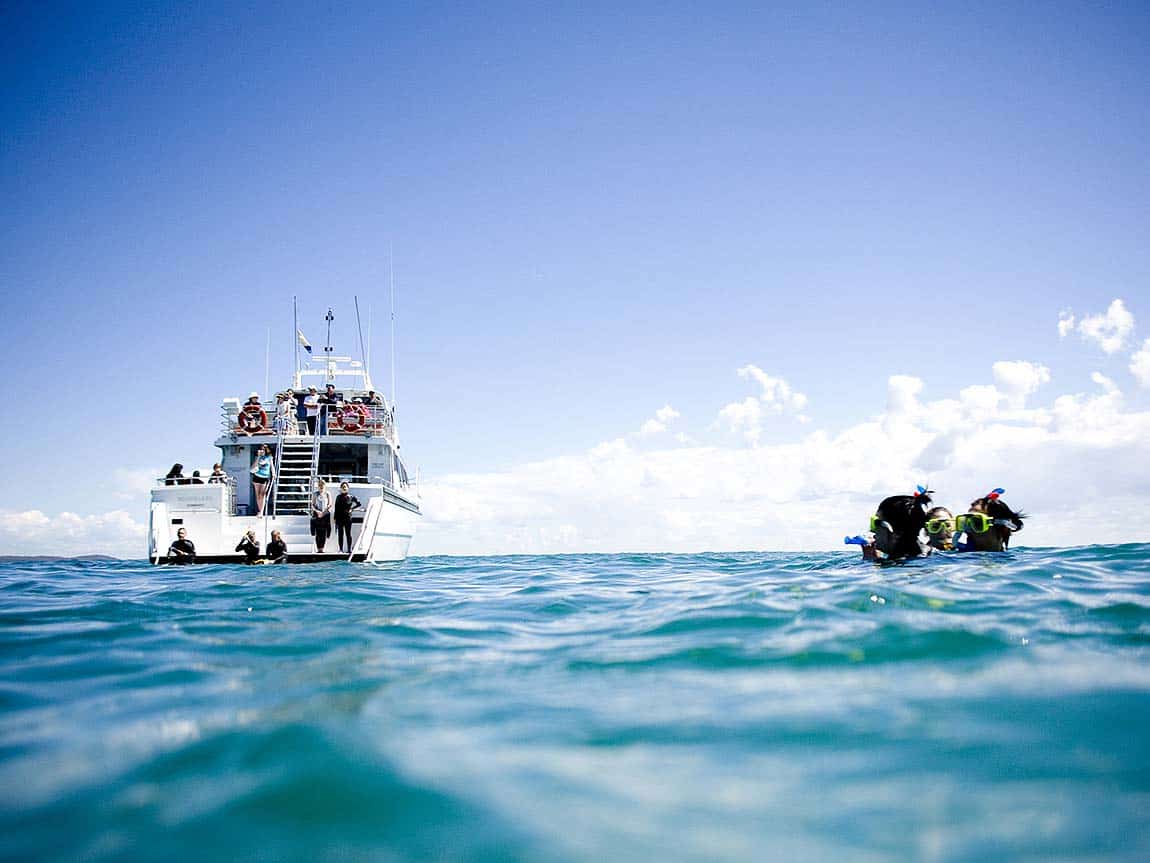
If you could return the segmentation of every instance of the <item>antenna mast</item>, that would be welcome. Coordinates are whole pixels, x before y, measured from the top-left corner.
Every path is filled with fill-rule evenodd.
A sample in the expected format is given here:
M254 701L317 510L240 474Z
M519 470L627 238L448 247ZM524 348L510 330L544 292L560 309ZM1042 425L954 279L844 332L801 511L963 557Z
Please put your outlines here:
M326 378L326 382L330 383L334 383L334 371L333 348L331 344L331 324L334 319L333 310L329 307L325 316L327 324L327 335L325 348Z
M363 332L358 302L358 295L353 297L355 305L357 324L361 354L361 360L363 364L364 379L365 389L371 390L373 387L370 377L370 372L368 366L368 358L364 346Z
M295 362L295 372L293 385L298 389L300 382L300 373L299 350L300 345L299 338L300 332L298 326L298 315L297 298L293 295L293 346Z
M394 274L394 258L393 245L389 242L389 274L390 296L390 343L391 398L393 407L397 404L396 379L395 348L395 297Z

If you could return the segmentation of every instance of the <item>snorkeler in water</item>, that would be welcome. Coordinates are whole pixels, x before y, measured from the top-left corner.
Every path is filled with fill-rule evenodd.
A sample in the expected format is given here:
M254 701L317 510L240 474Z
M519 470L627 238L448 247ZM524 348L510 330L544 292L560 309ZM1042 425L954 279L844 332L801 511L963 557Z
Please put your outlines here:
M960 551L1004 551L1008 548L1012 535L1022 530L1026 514L1021 511L1015 511L1002 500L1003 488L997 488L986 495L971 502L968 512L955 518L955 548Z

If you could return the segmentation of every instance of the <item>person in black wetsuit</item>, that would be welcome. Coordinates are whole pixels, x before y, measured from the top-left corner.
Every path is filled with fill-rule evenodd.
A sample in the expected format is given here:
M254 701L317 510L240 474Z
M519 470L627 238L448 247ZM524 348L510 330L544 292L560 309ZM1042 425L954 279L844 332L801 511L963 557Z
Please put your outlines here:
M241 552L245 555L245 564L253 564L258 562L260 554L259 544L256 538L254 530L249 530L244 534L234 551Z
M362 507L359 500L349 493L349 483L343 482L340 486L340 492L337 496L334 503L334 518L337 531L337 538L339 546L341 552L350 553L352 549L351 527L352 523L351 511Z
M287 550L286 545L279 530L273 530L266 551L266 563L281 563L286 562Z
M186 528L180 527L177 532L177 539L170 546L167 554L169 563L180 564L191 564L195 563L195 546L187 537Z
M175 463L165 477L165 485L186 484L187 480L182 475L183 465L179 463Z

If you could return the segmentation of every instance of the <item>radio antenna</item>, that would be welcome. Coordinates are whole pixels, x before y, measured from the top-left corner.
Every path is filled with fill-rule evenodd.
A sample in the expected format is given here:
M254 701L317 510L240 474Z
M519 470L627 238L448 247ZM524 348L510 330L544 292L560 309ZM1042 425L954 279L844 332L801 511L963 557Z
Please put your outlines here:
M396 375L395 348L395 294L394 271L394 257L393 244L389 241L389 275L390 297L390 343L391 398L393 407L397 404Z
M368 366L368 357L364 345L363 332L359 307L358 302L358 296L353 296L356 312L357 328L363 365L365 389L371 390L373 388L370 377L370 372Z

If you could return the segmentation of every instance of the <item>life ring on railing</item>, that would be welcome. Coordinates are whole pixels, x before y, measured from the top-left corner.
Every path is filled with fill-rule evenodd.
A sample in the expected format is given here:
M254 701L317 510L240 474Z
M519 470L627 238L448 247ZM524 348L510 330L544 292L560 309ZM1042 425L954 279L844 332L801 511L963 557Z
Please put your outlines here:
M336 416L336 423L344 432L353 433L361 431L367 423L368 413L361 404L349 404L342 407Z
M250 404L246 404L241 410L239 418L240 429L250 434L260 432L266 429L268 420L266 412L260 407Z

